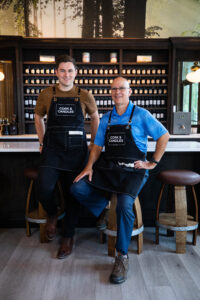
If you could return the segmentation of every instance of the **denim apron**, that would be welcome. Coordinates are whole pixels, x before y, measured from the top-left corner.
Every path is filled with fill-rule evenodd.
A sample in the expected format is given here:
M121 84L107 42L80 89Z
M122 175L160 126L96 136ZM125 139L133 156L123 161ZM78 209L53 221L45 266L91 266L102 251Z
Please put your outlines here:
M48 115L47 126L43 142L43 149L41 157L41 167L50 167L62 170L79 172L83 169L87 161L88 155L88 151L86 135L84 127L84 119L80 102L80 89L78 89L78 94L74 97L56 97L56 90L54 85L53 90L53 96L50 107Z
M134 106L131 113L128 124L126 125L110 125L111 122L112 110L109 117L105 140L105 152L102 152L98 161L94 165L94 170L92 180L91 182L87 182L95 187L109 192L122 193L128 194L133 197L136 197L139 191L145 175L145 169L134 169L134 161L139 160L145 161L145 153L139 150L134 141L131 130L131 125L135 106Z

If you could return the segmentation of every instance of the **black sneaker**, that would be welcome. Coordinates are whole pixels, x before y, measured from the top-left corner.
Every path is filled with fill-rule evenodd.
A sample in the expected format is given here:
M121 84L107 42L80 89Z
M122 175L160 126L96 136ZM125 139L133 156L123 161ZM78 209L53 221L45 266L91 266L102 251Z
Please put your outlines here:
M112 272L110 276L110 282L112 283L119 284L124 282L127 278L128 269L129 263L129 258L123 257L121 254L120 256L116 256L114 266Z

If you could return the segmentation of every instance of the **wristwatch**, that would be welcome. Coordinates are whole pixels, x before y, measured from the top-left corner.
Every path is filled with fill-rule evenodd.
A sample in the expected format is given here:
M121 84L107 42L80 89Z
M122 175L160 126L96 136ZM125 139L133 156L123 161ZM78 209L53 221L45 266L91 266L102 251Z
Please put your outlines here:
M160 162L158 161L157 161L153 158L152 157L149 161L153 163L158 164Z

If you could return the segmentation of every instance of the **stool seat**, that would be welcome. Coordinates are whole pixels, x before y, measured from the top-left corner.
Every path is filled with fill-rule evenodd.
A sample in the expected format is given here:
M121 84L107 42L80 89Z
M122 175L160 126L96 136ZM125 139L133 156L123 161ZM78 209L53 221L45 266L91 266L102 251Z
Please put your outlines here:
M29 168L25 169L24 173L25 177L30 178L28 179L36 180L38 176L38 169L33 167L31 168Z
M179 170L173 169L175 170L168 170L160 172L160 173L157 178L162 182L166 184L171 184L177 186L181 186L190 185L192 186L198 184L200 181L200 176L198 173L188 170Z

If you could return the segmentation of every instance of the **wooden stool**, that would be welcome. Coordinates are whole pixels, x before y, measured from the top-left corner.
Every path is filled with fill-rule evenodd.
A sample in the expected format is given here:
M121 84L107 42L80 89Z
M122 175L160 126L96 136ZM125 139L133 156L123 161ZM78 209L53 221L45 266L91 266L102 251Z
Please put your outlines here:
M25 177L26 177L30 180L30 184L28 190L26 202L26 209L25 213L26 225L26 232L27 236L30 236L31 234L29 222L31 223L35 223L40 224L40 241L41 243L48 242L45 232L45 226L47 215L40 202L38 204L38 208L30 211L30 203L32 190L34 182L37 179L38 175L38 169L36 168L26 168L24 172ZM60 198L60 207L58 213L58 220L62 219L65 215L64 208L64 198L60 182L58 180L57 185L57 187L59 192Z
M158 175L158 179L162 182L162 185L158 200L156 216L156 243L159 244L159 227L162 227L172 231L176 232L176 253L185 253L186 249L186 235L187 231L193 231L193 245L196 245L197 232L198 224L198 206L197 199L195 191L194 186L200 182L200 175L192 171L186 170L166 170L168 171L163 171ZM165 184L169 184L174 186L175 192L175 213L159 213L160 205ZM188 215L187 211L187 207L186 186L191 186L195 207L195 217Z
M117 198L116 194L112 194L111 201L108 218L108 224L107 229L104 230L101 234L101 241L105 240L104 239L103 236L104 234L108 235L108 255L111 256L115 257L116 251L115 247L116 241L117 231L116 214L116 210ZM137 236L137 252L139 255L142 251L143 247L143 230L144 230L142 218L141 208L138 196L135 201L134 206L135 220L132 233L132 236Z

